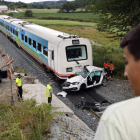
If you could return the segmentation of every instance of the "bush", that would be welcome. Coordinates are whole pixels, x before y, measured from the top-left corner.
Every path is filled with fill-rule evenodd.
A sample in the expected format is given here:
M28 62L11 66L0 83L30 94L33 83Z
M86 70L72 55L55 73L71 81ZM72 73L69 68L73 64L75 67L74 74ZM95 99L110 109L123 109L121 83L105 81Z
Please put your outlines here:
M32 17L33 15L33 14L32 10L26 10L24 16L27 17Z
M37 106L35 100L31 99L32 100L23 101L13 106L9 106L0 104L0 140L40 140L44 139L43 136L46 137L49 135L50 127L51 127L51 123L54 117L55 117L60 113L56 112L51 112L57 109L53 108L48 104L42 103L41 105Z
M51 9L50 5L49 7L48 5L47 9Z
M14 14L12 13L7 13L9 14L7 15L12 17Z
M124 67L125 67L123 57L122 57L123 55L122 50L116 46L104 45L106 46L95 46L94 44L93 49L93 65L100 67L103 67L103 64L106 59L108 62L113 61L113 63L115 68L114 69L115 73L115 77L121 78L123 77Z

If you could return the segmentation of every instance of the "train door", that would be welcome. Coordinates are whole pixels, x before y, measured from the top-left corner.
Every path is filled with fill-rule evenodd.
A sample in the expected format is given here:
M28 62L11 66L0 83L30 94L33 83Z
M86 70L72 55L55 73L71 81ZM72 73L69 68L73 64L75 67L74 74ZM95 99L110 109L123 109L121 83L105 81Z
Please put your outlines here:
M49 51L50 64L50 67L54 69L54 49L52 45L51 48Z

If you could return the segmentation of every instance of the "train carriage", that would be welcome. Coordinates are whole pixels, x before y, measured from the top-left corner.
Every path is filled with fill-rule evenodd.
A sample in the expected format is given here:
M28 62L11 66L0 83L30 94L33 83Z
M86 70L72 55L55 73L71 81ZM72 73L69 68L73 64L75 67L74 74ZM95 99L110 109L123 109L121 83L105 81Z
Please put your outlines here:
M3 15L1 15L0 18L0 29L6 36L10 38L17 43L19 47L21 47L25 50L42 64L48 69L52 71L61 79L65 79L71 75L72 75L79 71L83 71L84 66L93 64L92 52L92 48L89 40L84 38L80 38L80 37L76 35L72 35L41 26L28 22L18 19Z

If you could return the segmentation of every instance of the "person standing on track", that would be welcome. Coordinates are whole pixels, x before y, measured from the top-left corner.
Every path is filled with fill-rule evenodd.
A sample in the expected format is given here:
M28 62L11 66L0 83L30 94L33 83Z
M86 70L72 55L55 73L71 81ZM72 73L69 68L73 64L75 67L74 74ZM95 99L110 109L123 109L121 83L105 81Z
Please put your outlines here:
M135 27L125 35L125 36L121 42L120 46L123 48L124 56L126 63L124 74L124 76L128 78L130 82L133 89L134 95L137 97L128 100L117 103L108 107L102 116L100 120L100 122L96 132L94 140L140 140L140 113L139 109L140 103L140 23L139 25Z
M111 82L113 80L114 70L114 63L113 65L112 61L110 61L109 70L109 75L111 79Z
M52 88L53 82L49 82L51 83L47 84L45 95L48 97L48 103L52 104L51 103L52 99L52 95L53 89Z
M108 71L109 65L107 61L106 59L103 65L104 69L107 74L106 73L106 78L108 78L109 74L109 69Z
M23 90L22 89L22 84L21 75L19 73L18 76L16 79L16 85L18 94L18 98L19 102L21 100L23 100L22 95Z

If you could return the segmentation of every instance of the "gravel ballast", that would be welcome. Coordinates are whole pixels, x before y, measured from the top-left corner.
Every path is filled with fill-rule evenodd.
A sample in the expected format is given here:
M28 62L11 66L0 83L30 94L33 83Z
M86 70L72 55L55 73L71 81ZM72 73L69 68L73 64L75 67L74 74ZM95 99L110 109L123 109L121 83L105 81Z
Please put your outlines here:
M0 32L0 47L4 49L6 53L8 53L10 57L14 59L13 66L19 67L23 67L24 68L29 72L31 76L36 77L43 85L47 85L49 82L53 80L39 68L24 54L21 52L19 48L18 48L12 43ZM115 79L114 81L108 81L107 83L107 87L99 86L94 88L96 92L104 97L109 101L113 103L128 99L134 97L134 96L132 93L132 88L131 88L129 83L128 80L119 80ZM60 100L64 102L68 107L74 111L75 115L76 115L83 121L95 132L99 121L91 114L86 110L81 110L76 108L73 104L68 98L64 98L60 96L57 96ZM55 96L58 92L60 92L61 91L59 86L56 82L53 87Z

